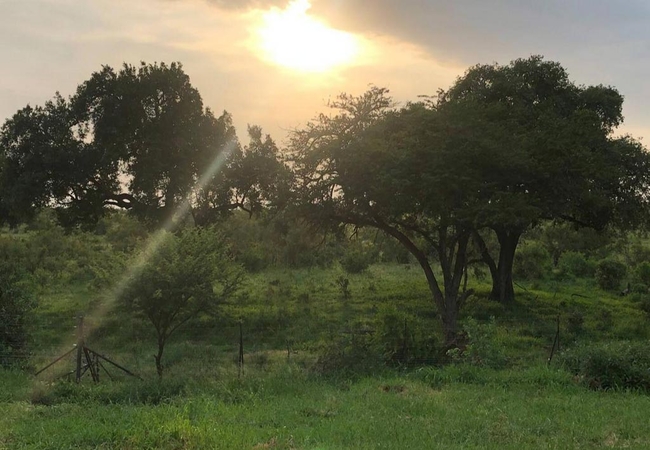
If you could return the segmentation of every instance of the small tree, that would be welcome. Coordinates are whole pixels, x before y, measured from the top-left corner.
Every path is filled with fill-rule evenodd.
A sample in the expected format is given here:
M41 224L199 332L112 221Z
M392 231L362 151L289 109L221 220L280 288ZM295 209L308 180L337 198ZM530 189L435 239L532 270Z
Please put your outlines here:
M243 272L227 254L227 248L223 237L212 229L188 229L175 235L167 232L163 235L161 247L150 258L143 268L134 274L124 295L124 299L128 306L148 319L155 328L158 348L155 360L158 376L162 377L163 371L162 358L166 343L174 332L191 319L202 313L212 314L219 303L232 295L240 287Z

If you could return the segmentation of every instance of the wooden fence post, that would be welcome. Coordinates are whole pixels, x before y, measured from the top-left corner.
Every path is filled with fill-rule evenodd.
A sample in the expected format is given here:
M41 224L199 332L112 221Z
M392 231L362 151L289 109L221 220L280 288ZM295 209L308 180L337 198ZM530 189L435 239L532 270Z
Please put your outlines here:
M238 377L241 377L243 375L244 367L244 361L243 338L243 332L242 323L240 320L239 325L239 345L238 368Z
M82 357L84 346L84 336L83 325L84 319L83 315L78 317L77 332L77 344L76 351L77 349L76 362L76 375L75 380L78 384L81 380L81 371Z

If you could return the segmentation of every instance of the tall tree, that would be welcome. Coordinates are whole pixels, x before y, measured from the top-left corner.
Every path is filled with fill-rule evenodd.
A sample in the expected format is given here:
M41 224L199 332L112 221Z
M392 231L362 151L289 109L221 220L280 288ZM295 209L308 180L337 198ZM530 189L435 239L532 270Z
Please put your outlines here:
M143 64L138 67L125 65L118 72L107 65L79 86L75 95L67 100L58 95L43 107L27 107L19 111L3 125L0 140L0 149L4 162L0 175L4 208L13 222L28 218L35 210L45 205L56 206L65 225L86 224L93 225L109 206L130 209L138 216L154 223L160 223L171 216L178 206L186 202L205 211L203 223L214 221L219 214L246 204L240 197L247 191L249 205L262 202L260 188L253 199L251 186L267 186L274 181L270 172L249 171L250 162L262 166L260 159L246 158L238 143L230 115L225 112L217 118L209 108L204 108L200 94L192 85L180 64ZM267 166L277 165L277 153L265 152ZM261 140L261 131L255 131L252 139L251 147ZM268 177L264 180L244 178L250 175ZM201 202L208 190L210 202ZM265 146L275 148L268 137Z
M456 146L456 157L450 161L450 173L470 175L478 184L476 209L472 212L477 230L474 237L491 272L493 283L492 297L505 303L514 301L512 267L517 246L523 231L545 220L569 221L577 225L601 230L610 225L633 226L642 220L647 204L646 193L650 183L650 160L643 146L629 136L616 138L612 133L622 122L622 97L614 88L602 86L583 86L573 83L562 65L534 56L527 59L518 59L507 65L481 65L470 68L448 91L440 91L435 108L452 125L448 130ZM487 229L495 234L499 244L498 254L491 253L483 238Z
M413 104L396 111L386 89L373 88L359 97L342 95L331 106L339 111L334 117L322 114L305 128L294 133L291 142L294 158L293 163L298 182L296 192L299 205L305 216L318 223L342 223L377 228L398 241L415 257L424 272L433 300L442 322L446 344L452 346L456 338L459 309L471 292L464 290L462 281L466 266L467 250L473 227L468 217L457 213L463 205L472 201L471 178L447 174L446 162L452 155L444 124L434 111L421 104ZM435 264L441 269L442 280L436 275Z
M233 148L219 176L213 178L204 185L199 186L195 193L193 213L195 223L202 225L215 222L222 216L235 209L240 209L248 213L250 217L264 209L272 209L277 210L285 205L288 200L291 178L290 170L280 159L280 154L276 144L269 135L263 135L262 129L257 126L248 126L249 144L243 148L237 146Z

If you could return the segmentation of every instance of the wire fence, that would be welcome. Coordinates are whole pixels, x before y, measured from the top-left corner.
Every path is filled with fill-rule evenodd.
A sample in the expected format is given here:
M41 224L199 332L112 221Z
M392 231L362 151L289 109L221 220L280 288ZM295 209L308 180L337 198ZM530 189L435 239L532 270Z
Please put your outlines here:
M361 323L353 321L332 322L329 327L321 327L308 336L305 329L296 330L291 320L280 323L268 323L261 327L248 324L242 321L226 324L193 322L170 339L165 349L163 364L166 369L176 366L176 370L201 373L226 367L236 370L239 377L244 374L245 363L260 368L279 361L308 363L324 371L357 366L416 367L438 365L450 359L448 352L453 346L445 346L435 330L424 334L420 323L412 323L407 319L392 319L383 323L373 322ZM153 327L142 320L133 319L128 324L125 320L117 330L112 323L108 329L102 327L101 321L91 322L87 332L76 327L59 329L56 342L28 342L24 353L0 351L0 360L4 366L22 367L28 372L48 379L66 377L79 381L82 376L98 382L100 377L113 379L114 372L100 365L100 361L119 369L116 378L126 375L155 377L155 360L156 341ZM566 319L558 315L543 326L548 339L536 352L550 364L561 347L562 328L566 328ZM461 326L457 341L452 344L461 355L473 342ZM480 339L495 340L494 330L484 328ZM499 321L501 329L516 324L516 319ZM90 353L80 358L76 351L79 347ZM437 319L432 318L428 321L433 324ZM483 322L489 328L490 320Z

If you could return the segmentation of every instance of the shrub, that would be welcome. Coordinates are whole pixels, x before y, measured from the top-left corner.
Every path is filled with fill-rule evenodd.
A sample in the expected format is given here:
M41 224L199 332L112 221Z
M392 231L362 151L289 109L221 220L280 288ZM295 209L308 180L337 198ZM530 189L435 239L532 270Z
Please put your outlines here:
M124 252L130 252L136 249L147 237L147 231L145 226L131 215L121 211L114 211L100 219L95 230L95 234L104 236L114 249Z
M177 234L168 233L162 236L159 248L138 271L132 273L126 288L122 293L121 303L130 310L149 321L155 330L158 343L158 353L154 356L159 377L163 374L162 358L165 346L170 336L181 326L203 313L215 314L219 303L229 300L241 286L243 275L238 265L234 263L228 253L228 248L224 237L213 228L183 230Z
M650 285L650 262L642 262L635 267L634 274L634 280L639 284L645 285L647 290L647 286Z
M256 244L252 244L240 251L240 253L236 256L236 260L241 263L245 270L250 273L257 273L267 268L270 264L269 258L264 252L263 248Z
M605 259L600 261L597 265L595 275L598 286L604 290L615 290L619 288L624 277L625 277L627 270L626 266L622 263L618 261L609 259Z
M474 318L468 319L463 328L466 334L468 343L464 349L454 349L449 352L450 355L455 362L497 369L505 367L508 362L507 358L503 349L503 345L498 336L498 328L493 317L488 323L479 323Z
M340 376L346 378L367 374L380 370L384 365L381 356L373 345L370 337L366 334L342 334L341 336L322 344L318 352L318 358L312 369L316 374L327 376Z
M401 366L430 364L436 362L438 354L438 342L434 334L430 332L430 327L423 326L416 318L399 311L394 305L385 305L380 308L375 318L373 341L377 350L383 357L385 364L392 366Z
M530 243L522 247L515 255L514 268L513 272L516 277L528 280L539 279L544 277L544 275L550 271L551 263L551 257L547 250L540 243Z
M610 342L610 343L576 347L560 354L559 360L563 367L579 378L586 385L593 390L632 389L646 391L650 390L650 354L647 350L647 344L639 342Z
M628 243L627 248L624 248L623 251L625 262L631 266L634 266L650 260L650 248L644 245L643 241L641 240L639 236L629 235L627 237Z
M641 296L639 301L638 299L638 305L641 310L647 315L650 316L650 300L647 296L643 296L642 298Z
M379 255L382 262L404 264L408 264L412 261L412 256L406 248L396 240L390 236L382 235L379 245L380 253Z
M581 334L584 329L584 324L585 320L584 315L580 310L574 310L568 315L567 320L567 331L571 334L576 335Z
M25 282L22 275L10 260L2 260L0 264L0 366L4 367L15 366L22 366L26 360L28 339L27 325L29 320L29 314L36 304L25 286Z
M344 255L341 259L340 263L343 269L349 274L356 274L364 272L370 265L372 259L370 254L366 252L361 249L349 249Z
M596 269L595 263L587 259L582 253L576 252L564 252L559 259L558 266L561 271L576 277L582 278L593 277Z
M647 285L643 283L633 283L631 286L631 290L632 294L648 294L649 292L648 285Z

